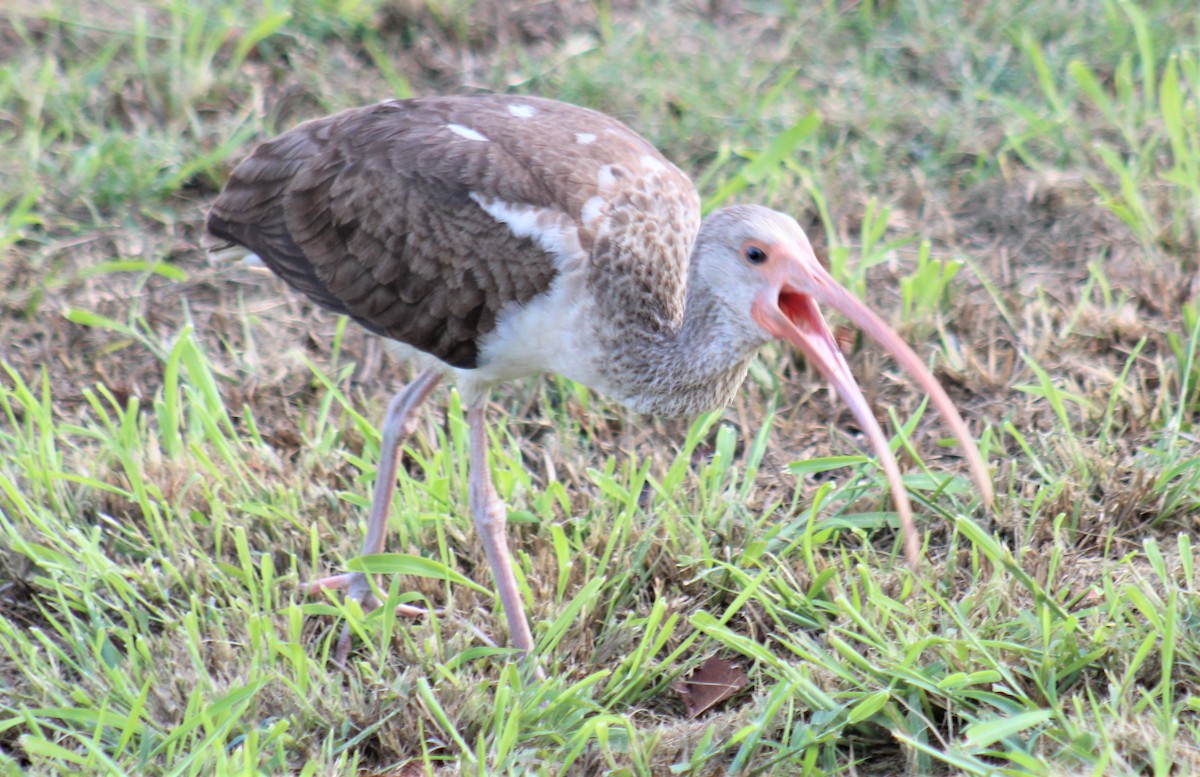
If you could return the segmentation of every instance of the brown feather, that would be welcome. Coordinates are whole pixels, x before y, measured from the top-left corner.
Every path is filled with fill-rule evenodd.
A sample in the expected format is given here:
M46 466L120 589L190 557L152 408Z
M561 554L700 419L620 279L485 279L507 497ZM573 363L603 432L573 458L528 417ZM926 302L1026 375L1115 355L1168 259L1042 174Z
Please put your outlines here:
M391 101L308 122L260 146L236 168L209 215L207 229L215 238L248 247L285 281L325 308L349 315L371 331L405 342L458 368L476 367L481 338L494 329L499 312L510 303L523 304L548 289L557 272L553 258L530 237L518 237L484 211L473 197L561 212L579 225L579 243L590 256L597 290L643 317L640 326L676 328L681 318L687 259L698 220L698 199L689 180L644 140L616 120L586 109L536 98L486 95L470 97L436 97ZM599 244L580 218L587 201L599 194L617 219ZM672 241L662 261L643 264L647 236ZM646 155L661 163L661 168L632 181ZM601 168L610 170L615 182L608 191L600 187ZM486 137L482 142L449 130L454 124ZM509 106L530 106L532 116L514 116ZM579 144L576 133L595 134L595 142ZM638 268L626 278L625 266Z

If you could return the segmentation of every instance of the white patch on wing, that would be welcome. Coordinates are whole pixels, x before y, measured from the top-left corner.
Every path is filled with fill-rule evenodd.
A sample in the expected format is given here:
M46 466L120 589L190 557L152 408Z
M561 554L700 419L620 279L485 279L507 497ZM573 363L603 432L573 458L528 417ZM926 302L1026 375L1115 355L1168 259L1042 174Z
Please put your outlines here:
M588 199L584 204L581 211L581 220L584 226L588 226L602 215L602 211L606 201L603 197L596 195Z
M451 123L446 125L450 131L462 137L470 140L486 142L490 139L476 131L460 124Z
M579 132L575 134L576 142L581 145L587 145L593 143L597 138L596 134L589 132Z
M524 118L528 118L533 116L537 112L532 106L525 104L511 104L508 106L508 110L513 117Z
M665 165L657 158L651 155L643 155L640 159L641 164L644 169L650 171L660 171L665 169Z
M498 312L496 326L480 343L478 367L472 370L455 370L456 377L465 399L484 401L489 385L550 370L596 387L602 379L595 367L599 357L591 316L595 303L586 283L588 259L579 242L578 225L568 214L554 209L497 200L472 192L469 196L486 212L517 236L531 238L549 254L558 272L548 290L523 304L511 303Z
M544 250L551 254L559 270L580 266L587 260L578 237L578 226L566 213L550 208L544 208L522 203L509 203L501 200L488 198L476 192L471 192L469 196L490 216L506 226L515 236L531 238Z
M238 261L251 266L265 266L260 257L241 244L223 245L221 240L206 234L202 239L202 247L206 249L209 257L213 260L221 263Z
M597 176L597 181L598 187L602 190L606 190L612 187L616 182L616 178L613 172L613 166L610 164L606 164L599 169Z

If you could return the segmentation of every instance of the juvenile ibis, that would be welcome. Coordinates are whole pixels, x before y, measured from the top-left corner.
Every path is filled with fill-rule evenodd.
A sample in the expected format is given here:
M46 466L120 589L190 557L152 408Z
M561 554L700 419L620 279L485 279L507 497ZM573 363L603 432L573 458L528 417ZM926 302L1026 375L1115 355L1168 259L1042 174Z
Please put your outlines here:
M642 414L689 415L726 405L741 384L756 348L777 337L794 345L828 379L851 410L883 465L904 532L906 559L915 566L920 547L898 466L817 305L831 306L884 348L930 397L962 446L984 503L993 496L986 465L949 397L911 349L877 315L835 282L818 261L804 232L790 216L751 204L721 208L701 222L698 193L687 176L626 125L593 110L533 97L482 95L392 100L307 122L259 146L234 171L207 218L209 248L250 251L291 286L323 306L403 345L423 371L390 402L363 554L382 552L396 477L398 443L413 429L415 411L445 375L454 377L467 407L470 445L469 500L516 649L527 653L534 646L507 551L505 507L493 488L486 454L485 405L491 387L502 381L553 371L603 392ZM366 574L350 573L314 581L309 590L342 589L368 609L379 605ZM344 660L350 641L344 633L337 659Z

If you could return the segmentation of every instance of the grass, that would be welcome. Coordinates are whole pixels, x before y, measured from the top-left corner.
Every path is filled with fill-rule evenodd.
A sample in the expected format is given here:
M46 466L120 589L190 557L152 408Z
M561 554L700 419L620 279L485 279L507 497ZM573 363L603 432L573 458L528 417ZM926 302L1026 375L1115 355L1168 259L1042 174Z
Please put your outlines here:
M111 4L95 0L44 0L0 17L0 421L0 774L65 774L1179 774L1200 771L1200 616L1195 541L1200 510L1200 314L1193 282L1200 259L1200 12L1183 0L998 0L986 4L869 2L658 5L351 0ZM584 103L627 119L695 177L707 204L757 200L796 214L838 277L877 308L928 358L977 434L996 475L997 505L981 508L938 421L874 348L855 344L850 364L895 437L927 537L921 572L904 568L884 483L843 412L801 363L774 347L763 351L733 407L686 424L639 417L557 377L507 387L494 398L492 456L545 680L511 654L465 502L466 426L457 395L441 390L405 450L387 555L356 559L387 397L410 373L353 326L319 312L254 269L209 262L197 246L205 206L252 143L310 117L388 96L480 88L532 93ZM299 582L350 565L382 572L389 599L442 608L418 623L299 593ZM671 684L715 654L746 670L748 688L692 720ZM344 622L357 638L345 672L329 661Z

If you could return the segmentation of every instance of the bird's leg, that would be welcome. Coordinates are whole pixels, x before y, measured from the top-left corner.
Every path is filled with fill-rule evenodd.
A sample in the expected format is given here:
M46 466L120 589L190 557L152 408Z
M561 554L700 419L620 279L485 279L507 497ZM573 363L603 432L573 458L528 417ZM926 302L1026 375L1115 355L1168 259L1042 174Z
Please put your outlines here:
M389 404L383 425L382 438L376 483L368 519L367 533L362 549L363 555L383 552L385 544L388 514L395 487L398 468L400 442L413 432L416 422L416 411L440 380L442 373L439 369L430 369L421 373L407 386L395 395ZM378 607L380 602L371 589L370 580L365 573L351 572L312 581L306 585L310 594L329 589L345 589L348 597L358 601L367 612ZM343 663L349 648L349 628L340 639L337 655L338 663ZM408 605L399 605L397 615L420 616L425 611Z
M484 422L484 406L480 405L468 408L468 418L470 442L469 485L469 499L475 525L482 539L508 624L512 644L526 655L533 650L533 641L513 571L506 537L507 509L493 488L488 458L488 440Z

